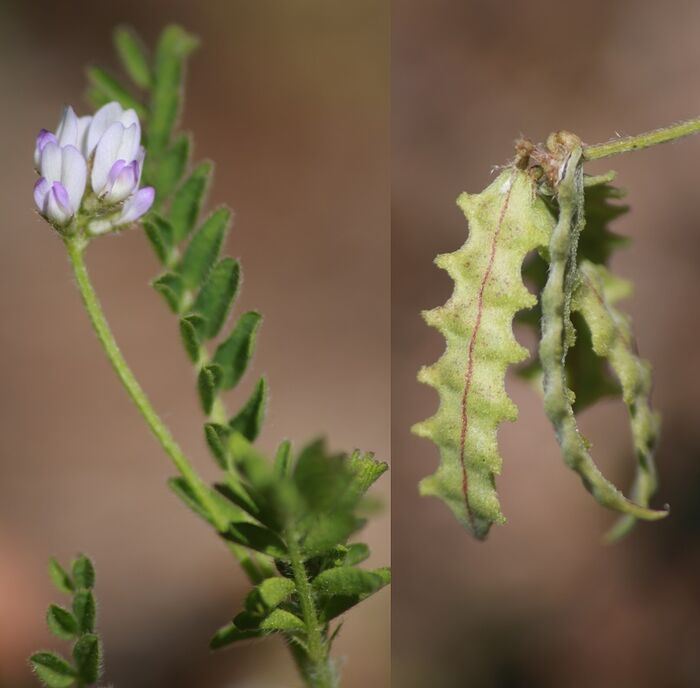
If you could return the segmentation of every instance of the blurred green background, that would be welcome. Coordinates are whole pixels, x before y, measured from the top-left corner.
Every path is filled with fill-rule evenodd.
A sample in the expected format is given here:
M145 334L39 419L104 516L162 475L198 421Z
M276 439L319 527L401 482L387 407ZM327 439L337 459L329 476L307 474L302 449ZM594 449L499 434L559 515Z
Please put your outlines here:
M658 458L661 484L656 504L671 503L671 516L663 523L640 526L626 541L614 547L602 547L598 540L613 517L593 502L574 473L564 467L537 393L512 377L506 386L521 410L518 424L504 424L499 434L505 466L497 483L508 525L494 528L485 545L470 540L440 501L419 498L415 483L437 467L437 450L431 443L409 435L409 426L436 411L435 391L414 381L419 365L434 362L445 346L438 333L424 326L418 311L444 303L452 291L448 276L430 263L435 254L455 250L466 238L466 223L454 202L460 191L478 192L490 182L492 166L506 162L513 154L512 141L521 133L541 142L551 130L570 129L591 144L620 134L633 134L700 113L700 3L591 0L585 3L489 0L394 0L392 34L392 286L393 564L393 675L396 688L619 688L689 688L700 685L700 425L696 416L700 371L700 251L699 138L599 163L590 170L616 169L634 211L616 223L616 229L634 241L614 262L614 269L637 284L636 294L626 305L634 318L641 354L654 363L656 405L665 416ZM582 415L583 430L594 442L593 453L606 473L621 487L630 484L633 462L624 409L612 401Z
M271 383L271 406L261 446L270 449L284 436L298 443L326 432L334 449L371 448L383 459L389 456L389 12L387 3L368 0L227 1L0 2L0 80L4 97L0 132L1 174L3 326L0 330L3 394L0 422L0 687L36 686L24 662L32 650L53 645L42 619L48 603L56 598L45 572L50 554L65 560L81 549L93 556L98 568L99 625L106 641L106 684L132 688L215 686L275 688L299 685L285 649L276 639L209 654L208 636L239 610L247 587L243 576L215 536L171 495L164 482L174 471L123 392L92 334L71 279L63 247L32 207L32 151L38 129L55 127L64 104L71 103L83 115L84 66L92 61L116 68L110 32L115 23L131 23L151 44L164 24L175 20L202 38L190 65L184 126L194 132L197 158L211 157L218 165L210 203L230 203L237 218L226 249L242 261L245 281L238 309L259 308L265 316L254 366L230 405L247 397L252 382L264 371ZM125 355L183 447L208 477L216 474L201 437L201 418L190 368L179 343L176 322L148 283L157 273L157 264L140 230L95 242L87 256L99 293ZM384 591L349 616L336 645L347 687L386 686L389 681L389 591ZM377 490L387 507L367 531L375 565L389 564L388 476Z

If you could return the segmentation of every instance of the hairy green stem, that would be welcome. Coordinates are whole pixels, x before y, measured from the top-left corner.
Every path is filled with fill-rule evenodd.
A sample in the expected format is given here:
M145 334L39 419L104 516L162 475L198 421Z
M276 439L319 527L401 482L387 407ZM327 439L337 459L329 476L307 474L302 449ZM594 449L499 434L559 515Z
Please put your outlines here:
M336 684L330 664L328 654L328 646L323 634L318 617L311 587L295 532L289 532L288 537L288 550L298 597L306 630L309 663L311 663L310 674L312 688L335 688Z
M595 160L618 154L647 148L659 144L670 142L700 132L700 117L640 134L609 141L604 143L587 146L583 147L583 156L585 160Z
M84 256L88 241L80 235L65 236L64 241L82 299L96 334L114 370L149 427L177 469L189 485L198 499L210 515L218 532L225 532L228 527L228 521L217 506L208 489L188 460L168 429L151 404L120 351L105 317L102 308L88 274ZM261 578L260 572L245 551L232 543L228 543L230 548L251 580L257 583Z

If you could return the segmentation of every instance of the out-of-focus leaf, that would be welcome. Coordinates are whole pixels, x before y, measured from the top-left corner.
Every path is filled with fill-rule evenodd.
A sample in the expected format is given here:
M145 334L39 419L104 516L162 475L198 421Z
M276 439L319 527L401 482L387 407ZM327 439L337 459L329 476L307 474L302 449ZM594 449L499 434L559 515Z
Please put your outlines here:
M30 657L31 666L37 677L48 688L67 688L75 683L76 675L76 671L67 661L57 654L52 652L37 652Z
M133 109L140 119L144 120L147 116L146 110L142 103L132 94L115 78L104 69L97 67L89 67L87 70L88 79L94 89L102 93L108 101L116 101L120 103L124 109Z
M57 605L53 604L49 606L46 619L49 630L57 637L65 640L69 640L76 636L78 632L78 625L77 621L71 612Z
M72 568L72 575L75 586L82 589L92 589L95 584L95 570L92 561L84 555L80 555L73 563Z
M147 55L146 50L137 34L130 27L121 26L116 28L114 35L114 39L116 48L124 69L131 79L139 88L146 89L151 85L151 71Z
M70 594L74 591L74 585L70 576L63 568L56 559L52 557L49 561L49 575L54 585L59 591Z
M99 639L96 635L89 633L80 637L73 648L73 656L81 681L87 684L95 683L98 679L100 674L101 656L101 644Z
M72 609L81 633L91 633L94 631L96 612L95 600L91 591L87 589L81 589L76 592L73 601Z
M197 45L197 40L180 27L175 25L169 25L162 33L156 50L153 73L153 87L151 105L151 114L147 131L149 154L157 159L169 142L180 113L182 96L184 60Z
M262 636L262 631L258 630L242 630L236 627L234 623L229 623L218 630L212 638L209 645L212 650L220 649L231 644L242 640L246 640Z

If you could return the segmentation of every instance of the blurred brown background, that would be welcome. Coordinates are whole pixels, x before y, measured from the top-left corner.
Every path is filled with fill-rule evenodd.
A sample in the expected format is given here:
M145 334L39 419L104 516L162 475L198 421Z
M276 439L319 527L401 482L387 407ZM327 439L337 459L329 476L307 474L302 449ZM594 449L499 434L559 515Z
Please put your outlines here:
M519 423L502 425L500 442L505 460L498 487L509 524L494 528L486 544L475 543L463 532L440 501L418 498L415 483L438 465L435 446L409 434L409 425L434 413L436 393L414 381L419 365L433 362L444 348L439 334L423 325L418 311L444 303L452 289L448 276L430 263L436 253L455 250L466 238L466 224L454 201L461 191L477 192L489 184L491 167L512 157L512 141L520 132L542 141L550 131L566 127L593 144L619 133L633 134L700 113L700 4L692 2L603 1L578 3L441 0L393 0L392 112L393 160L392 306L393 544L393 673L397 688L588 688L592 687L687 688L700 685L700 426L697 415L700 356L697 340L700 329L700 197L697 190L700 138L608 161L619 172L618 183L628 189L633 210L615 228L635 241L613 264L620 273L638 283L635 297L626 304L634 317L641 353L655 364L655 403L665 416L659 454L661 486L657 504L671 503L671 516L665 523L640 526L624 544L602 547L598 539L613 517L595 504L572 472L565 468L536 393L512 378L507 387L520 408ZM581 421L601 466L620 486L628 486L633 466L624 410L614 402L586 413ZM605 171L604 161L591 170Z
M247 587L242 574L213 534L170 494L164 483L174 472L119 385L93 335L73 285L62 246L33 211L31 154L39 127L54 128L65 102L83 112L84 64L96 62L116 67L110 32L115 23L130 22L152 43L162 24L176 20L203 39L192 60L184 125L195 133L196 158L211 157L218 165L211 203L228 202L237 213L227 252L241 258L246 281L237 309L259 308L266 316L253 369L229 406L245 398L257 374L267 373L273 391L262 447L272 448L282 436L300 442L324 432L335 449L367 448L389 458L389 260L388 3L369 0L226 1L0 2L0 81L4 95L0 140L3 249L0 253L4 324L0 330L3 390L0 437L0 687L36 686L25 665L26 655L42 646L56 646L44 628L44 608L57 597L47 581L46 562L52 553L65 561L80 549L94 556L98 567L99 625L106 639L106 682L122 688L237 686L273 688L299 685L285 649L275 639L211 655L206 646L210 634L239 610ZM198 467L212 478L216 472L201 439L201 420L190 370L178 338L175 320L148 283L158 268L144 237L137 230L117 239L104 238L89 249L88 261L107 313L124 352L148 393ZM389 685L389 591L385 591L349 615L337 647L348 688ZM388 477L379 489L387 508L366 532L377 566L389 563Z

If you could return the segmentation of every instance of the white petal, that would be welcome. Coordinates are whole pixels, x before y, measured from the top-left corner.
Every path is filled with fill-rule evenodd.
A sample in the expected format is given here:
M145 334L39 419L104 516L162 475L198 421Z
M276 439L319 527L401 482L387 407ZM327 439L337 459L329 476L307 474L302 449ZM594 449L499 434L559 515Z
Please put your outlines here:
M46 178L49 184L60 181L62 164L62 153L61 149L57 143L49 142L44 147L41 154L40 165L40 172L42 177Z
M68 194L71 207L75 213L80 207L85 190L87 173L87 164L81 153L74 146L66 146L63 150L63 156L61 180Z
M81 153L87 158L87 132L92 121L93 117L88 115L78 118L78 125L76 146Z
M88 157L94 151L102 135L106 132L110 125L119 120L123 112L122 106L117 102L110 102L99 109L94 115L88 128L86 142L86 147L85 151Z
M100 139L96 149L95 154L91 177L91 182L92 188L98 195L104 191L108 180L109 173L114 163L119 159L117 156L124 133L124 129L120 122L113 122Z
M123 112L118 121L122 123L125 128L131 126L129 125L136 124L140 129L140 124L138 116L134 109L128 109Z
M129 163L136 159L139 150L140 140L140 128L137 122L136 124L132 124L126 128L118 151L116 159L121 159Z
M60 146L72 145L76 145L78 134L78 119L72 107L68 105L64 110L62 118L56 130L56 137Z

